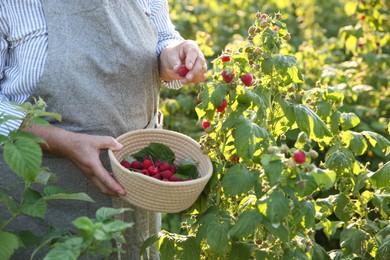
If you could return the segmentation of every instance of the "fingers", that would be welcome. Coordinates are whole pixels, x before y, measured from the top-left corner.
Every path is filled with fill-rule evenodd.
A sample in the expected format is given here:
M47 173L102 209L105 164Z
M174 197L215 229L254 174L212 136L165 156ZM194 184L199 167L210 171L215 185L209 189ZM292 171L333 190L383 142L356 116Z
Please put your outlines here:
M100 159L100 151L108 149L117 150L121 149L122 145L116 141L113 137L105 136L98 136L82 134L76 134L77 140L72 146L72 151L67 157L73 161L87 178L104 194L115 196L125 195L125 190L107 170L103 165Z
M90 179L95 185L99 190L101 192L104 194L114 196L122 196L126 194L125 190L124 189L117 181L112 174L107 171L100 162L100 165L96 165L98 166L92 168L91 170L93 173Z
M201 82L206 79L207 65L206 60L201 50L196 42L187 40L181 44L180 53L180 58L186 66L189 71L181 80L183 84L192 82L193 83Z

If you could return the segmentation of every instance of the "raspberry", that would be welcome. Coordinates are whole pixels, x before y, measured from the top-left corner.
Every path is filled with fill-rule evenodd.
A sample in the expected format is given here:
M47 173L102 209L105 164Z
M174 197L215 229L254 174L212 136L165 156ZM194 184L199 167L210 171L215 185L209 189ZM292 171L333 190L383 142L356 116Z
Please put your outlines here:
M225 55L221 57L222 62L229 62L231 60L230 56L226 55Z
M224 112L224 111L228 104L226 99L223 99L221 106L217 107L217 111L221 113Z
M160 173L163 179L169 179L173 174L173 172L169 170L165 170L167 171L161 171Z
M222 76L224 80L226 83L230 83L234 78L235 74L233 72L229 73L225 70L223 71L222 72Z
M155 166L150 166L149 168L148 166L148 170L150 174L151 175L156 175L159 171L159 169Z
M142 169L141 172L143 174L149 176L150 174L148 170L146 169Z
M202 127L205 131L211 124L209 121L205 120L202 122Z
M174 175L176 172L176 165L172 164L171 167L171 171Z
M268 15L264 13L265 14L261 14L260 18L264 19L268 17Z
M305 162L306 160L306 156L304 152L300 150L299 150L295 152L293 156L295 162L299 164L301 164Z
M134 161L130 164L130 168L135 169L142 169L143 167L142 163L138 161Z
M176 176L171 176L169 179L169 181L175 182L180 181L182 180L178 177Z
M148 169L149 167L153 165L151 161L152 160L146 159L144 159L143 163L143 167L144 169Z
M159 168L160 172L161 171L171 170L171 165L167 163L162 163Z
M248 73L243 75L240 78L242 82L243 82L245 86L250 86L252 83L253 78L252 74Z
M131 168L131 164L127 161L126 160L122 160L120 163L122 166L128 169L130 169Z
M178 68L177 72L180 77L185 77L186 75L189 71L185 65L183 64Z
M273 31L279 31L280 28L276 25L275 25L273 29L275 30Z

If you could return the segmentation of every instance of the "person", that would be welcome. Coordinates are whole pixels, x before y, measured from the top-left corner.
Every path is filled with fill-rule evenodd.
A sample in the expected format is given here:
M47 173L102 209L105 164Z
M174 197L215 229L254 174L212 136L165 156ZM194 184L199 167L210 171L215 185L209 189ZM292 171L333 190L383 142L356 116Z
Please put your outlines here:
M177 89L183 84L203 82L206 78L207 65L204 55L195 41L183 39L170 20L167 0L84 0L80 1L64 0L1 0L0 8L0 114L24 117L11 103L22 103L39 96L46 102L48 111L62 115L61 122L49 120L50 126L32 125L24 130L46 140L46 145L42 145L44 155L42 166L47 167L56 175L60 186L71 192L85 192L95 200L94 204L77 201L63 201L49 204L46 221L21 217L14 220L12 227L16 229L29 229L38 235L43 234L49 225L62 226L80 216L94 217L96 210L102 206L129 207L134 209L124 215L123 220L135 223L126 234L125 254L122 259L138 259L141 245L145 239L154 234L161 228L161 217L159 213L151 212L127 204L120 198L126 192L112 175L106 150L120 150L122 146L114 138L131 130L162 127L162 114L158 111L160 87L164 86ZM20 196L17 177L1 163L1 173L0 188ZM10 120L0 126L0 134L6 135L20 127L22 120ZM190 70L185 77L180 77L176 71L182 63ZM15 259L26 259L31 251L21 250ZM150 249L147 258L158 259L158 251Z

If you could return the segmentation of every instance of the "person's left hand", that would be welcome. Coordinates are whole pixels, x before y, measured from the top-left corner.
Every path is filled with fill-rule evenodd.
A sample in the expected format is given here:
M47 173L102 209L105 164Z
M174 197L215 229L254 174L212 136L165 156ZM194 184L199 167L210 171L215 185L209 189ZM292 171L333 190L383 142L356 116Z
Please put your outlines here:
M196 83L204 81L206 79L207 65L205 58L197 43L191 40L186 40L179 43L168 45L162 52L160 56L160 78L166 81L170 81L178 79L184 84L189 83ZM188 70L188 72L185 77L179 76L178 72L179 66L184 64Z

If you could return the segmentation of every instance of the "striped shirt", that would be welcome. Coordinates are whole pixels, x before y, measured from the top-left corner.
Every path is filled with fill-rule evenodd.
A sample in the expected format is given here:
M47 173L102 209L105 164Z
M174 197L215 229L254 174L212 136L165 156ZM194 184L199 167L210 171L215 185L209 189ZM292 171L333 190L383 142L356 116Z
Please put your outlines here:
M22 104L29 98L36 87L43 72L44 64L47 54L47 29L40 0L25 0L21 1L9 0L1 0L0 3L0 135L8 135L10 131L18 129L22 121L15 119L18 118L23 119L25 115L12 103ZM137 0L139 4L149 16L156 28L158 33L158 42L156 52L158 56L166 46L173 42L182 41L183 39L175 29L169 17L168 6L167 0ZM177 81L173 81L167 86L173 88L177 88L182 85ZM2 119L9 116L16 118L3 122Z

